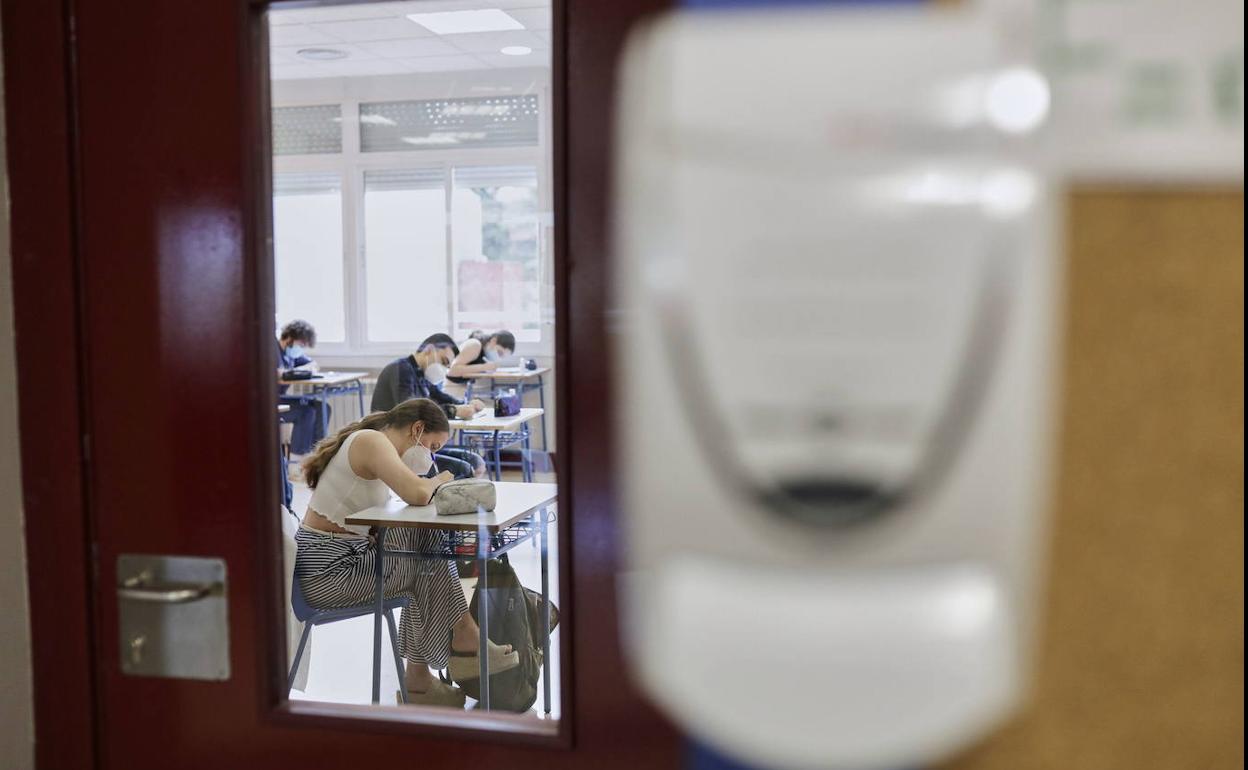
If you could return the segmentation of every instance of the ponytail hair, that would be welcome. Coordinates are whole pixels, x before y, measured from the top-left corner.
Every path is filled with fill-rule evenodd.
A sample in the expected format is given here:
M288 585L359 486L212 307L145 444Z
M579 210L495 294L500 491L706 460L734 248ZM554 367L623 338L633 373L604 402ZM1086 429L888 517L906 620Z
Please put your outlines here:
M423 398L406 400L385 412L376 412L348 425L317 443L311 454L302 463L304 479L309 489L315 489L322 474L349 436L361 430L381 430L388 427L406 427L418 423L422 424L426 432L435 433L450 432L449 420L441 407L431 400Z

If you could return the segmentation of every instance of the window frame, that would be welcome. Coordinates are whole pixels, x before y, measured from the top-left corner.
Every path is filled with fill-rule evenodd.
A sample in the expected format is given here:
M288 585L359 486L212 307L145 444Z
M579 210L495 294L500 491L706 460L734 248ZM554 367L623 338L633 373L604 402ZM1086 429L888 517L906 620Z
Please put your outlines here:
M397 356L406 355L429 333L453 330L456 282L454 269L451 209L455 167L532 166L537 169L540 237L538 260L539 292L546 297L548 283L553 283L553 241L545 234L553 229L553 198L550 70L527 69L521 70L454 73L454 87L448 92L443 78L418 86L405 77L350 78L273 82L272 108L338 104L341 108L343 153L273 155L273 174L314 171L340 173L342 181L344 319L346 342L322 342L317 348L318 357L342 358L363 366L380 365ZM415 339L396 342L374 342L367 338L366 256L364 250L364 176L366 171L415 169L442 166L446 201L445 246L448 273L446 329L426 330ZM526 147L448 149L444 148L381 152L362 152L359 120L360 104L382 101L462 98L476 95L470 89L484 85L507 90L507 95L534 94L538 97L538 145ZM517 354L530 357L553 357L555 345L553 321L555 308L541 305L538 342L518 342ZM534 74L538 72L543 82L534 85Z

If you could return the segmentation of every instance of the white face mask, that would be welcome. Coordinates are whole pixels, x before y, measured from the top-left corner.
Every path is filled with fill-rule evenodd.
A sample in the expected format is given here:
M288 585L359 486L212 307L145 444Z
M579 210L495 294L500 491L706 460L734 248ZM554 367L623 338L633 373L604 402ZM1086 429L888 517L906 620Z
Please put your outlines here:
M447 375L447 369L442 363L432 363L425 371L426 378L434 385L440 386L445 382Z
M424 476L433 466L434 461L433 454L428 448L420 444L418 435L416 444L402 454L402 462L411 470L418 475Z

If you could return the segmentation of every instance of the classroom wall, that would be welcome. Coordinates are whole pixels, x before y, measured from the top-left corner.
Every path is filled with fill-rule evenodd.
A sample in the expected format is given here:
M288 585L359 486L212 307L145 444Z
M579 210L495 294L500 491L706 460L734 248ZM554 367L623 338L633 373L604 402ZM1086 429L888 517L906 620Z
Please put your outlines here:
M0 604L4 617L0 629L0 766L9 770L26 770L33 767L33 714L28 604L23 529L23 513L20 475L10 249L7 178L5 157L0 154L0 531L6 534L0 538ZM4 147L4 122L3 77L0 71L0 147Z
M1028 711L988 742L945 766L951 770L1003 770L1197 768L1212 770L1243 768L1243 605L1244 598L1243 441L1244 288L1243 191L1115 189L1081 189L1070 196L1066 237L1068 258L1064 396L1049 584L1034 695Z

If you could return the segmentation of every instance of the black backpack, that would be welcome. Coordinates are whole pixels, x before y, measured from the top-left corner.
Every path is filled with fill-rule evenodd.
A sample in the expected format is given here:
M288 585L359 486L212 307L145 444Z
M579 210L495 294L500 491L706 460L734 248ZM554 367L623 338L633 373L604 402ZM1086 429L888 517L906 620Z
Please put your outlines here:
M487 584L488 595L488 630L490 640L499 645L511 645L519 654L519 665L507 671L490 675L490 709L525 712L534 705L539 691L543 661L540 630L542 610L540 594L522 586L513 569L505 558L489 564ZM480 700L480 678L474 677L457 683L469 697ZM482 589L478 584L470 603L470 613L477 618L479 593ZM554 630L558 622L558 611L552 601L550 605L550 631Z

